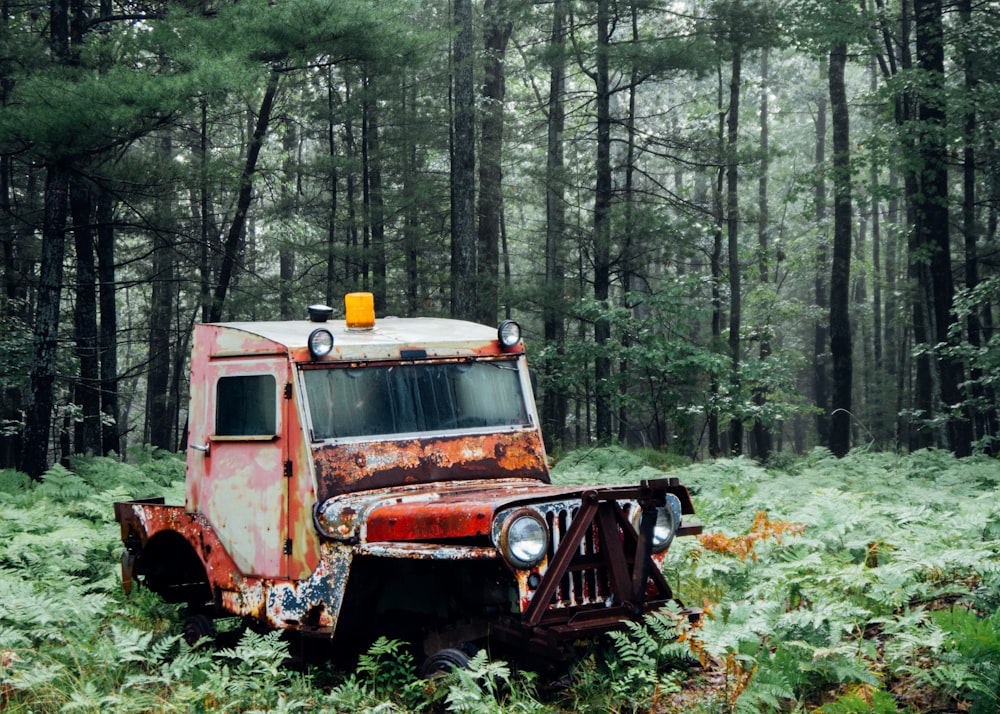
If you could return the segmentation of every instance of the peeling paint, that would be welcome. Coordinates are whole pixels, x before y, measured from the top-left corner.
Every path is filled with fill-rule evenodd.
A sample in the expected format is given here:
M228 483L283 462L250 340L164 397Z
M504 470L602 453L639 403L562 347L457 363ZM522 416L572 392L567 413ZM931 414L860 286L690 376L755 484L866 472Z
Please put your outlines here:
M391 608L414 607L402 619L417 629L426 621L425 642L448 642L449 632L491 632L509 645L557 654L563 643L609 630L667 601L673 595L660 570L665 553L650 554L649 543L633 524L633 513L670 504L679 520L694 511L688 492L675 478L617 487L552 486L521 345L502 353L491 329L457 321L401 319L383 322L362 335L331 325L336 347L326 362L380 360L394 364L416 352L453 362L515 354L528 409L528 424L467 432L312 442L307 423L299 372L323 366L311 358L304 343L315 323L287 322L196 326L193 349L189 441L185 506L167 505L159 498L114 504L125 549L121 559L123 587L144 585L168 594L177 590L211 612L252 618L267 626L331 636L349 624L379 635L383 621L378 598L394 588ZM217 382L222 376L273 375L276 405L275 434L218 437L215 426ZM519 568L498 534L500 521L513 509L531 509L547 526L551 545L537 565ZM370 623L341 622L356 591ZM676 535L697 534L701 527L684 522Z

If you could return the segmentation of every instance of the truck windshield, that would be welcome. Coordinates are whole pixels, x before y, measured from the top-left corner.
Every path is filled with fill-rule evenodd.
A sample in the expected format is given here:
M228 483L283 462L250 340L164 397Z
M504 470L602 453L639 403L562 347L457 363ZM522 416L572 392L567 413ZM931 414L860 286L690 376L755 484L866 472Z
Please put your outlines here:
M303 372L310 413L314 440L443 431L472 428L522 426L529 423L516 362L498 362L437 363L353 368L310 369Z

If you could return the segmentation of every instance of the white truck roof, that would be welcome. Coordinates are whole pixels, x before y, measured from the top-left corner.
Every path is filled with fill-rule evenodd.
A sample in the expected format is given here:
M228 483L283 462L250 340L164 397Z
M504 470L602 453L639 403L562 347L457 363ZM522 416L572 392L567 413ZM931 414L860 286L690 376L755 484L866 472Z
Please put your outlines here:
M501 350L497 337L497 328L461 320L426 317L409 318L381 317L371 329L349 329L343 319L317 322L307 320L212 323L196 325L196 341L207 339L216 343L208 350L211 357L233 357L242 355L281 352L291 353L294 361L313 361L308 351L308 338L316 329L325 329L333 335L334 347L330 355L318 361L340 361L400 359L402 351L423 349L428 357L456 357L523 352L521 345L509 350ZM204 335L207 330L212 336Z

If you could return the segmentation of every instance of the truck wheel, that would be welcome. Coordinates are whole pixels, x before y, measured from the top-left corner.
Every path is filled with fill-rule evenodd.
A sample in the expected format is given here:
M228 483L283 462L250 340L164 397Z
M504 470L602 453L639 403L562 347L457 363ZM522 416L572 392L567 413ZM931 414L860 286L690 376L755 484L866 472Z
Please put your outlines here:
M215 635L215 629L213 621L204 614L195 614L187 617L182 627L182 634L183 638L188 645L193 647L197 643L204 638L213 639Z
M424 679L431 679L436 676L446 674L456 669L463 669L468 668L471 658L465 651L457 648L444 648L429 656L422 664L419 669L419 676Z

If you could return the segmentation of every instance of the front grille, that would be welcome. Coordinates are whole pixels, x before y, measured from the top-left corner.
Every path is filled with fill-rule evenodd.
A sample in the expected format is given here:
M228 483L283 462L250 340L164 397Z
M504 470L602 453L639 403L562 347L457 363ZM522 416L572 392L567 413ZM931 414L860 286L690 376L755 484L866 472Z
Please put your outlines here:
M561 579L549 607L554 608L569 608L600 604L606 605L613 604L614 598L606 565L600 551L599 527L596 519L585 532L578 546L572 563ZM550 563L579 510L578 506L571 507L561 506L546 510L544 515L549 528L550 539L548 556ZM631 514L634 504L624 501L621 505L627 517Z

